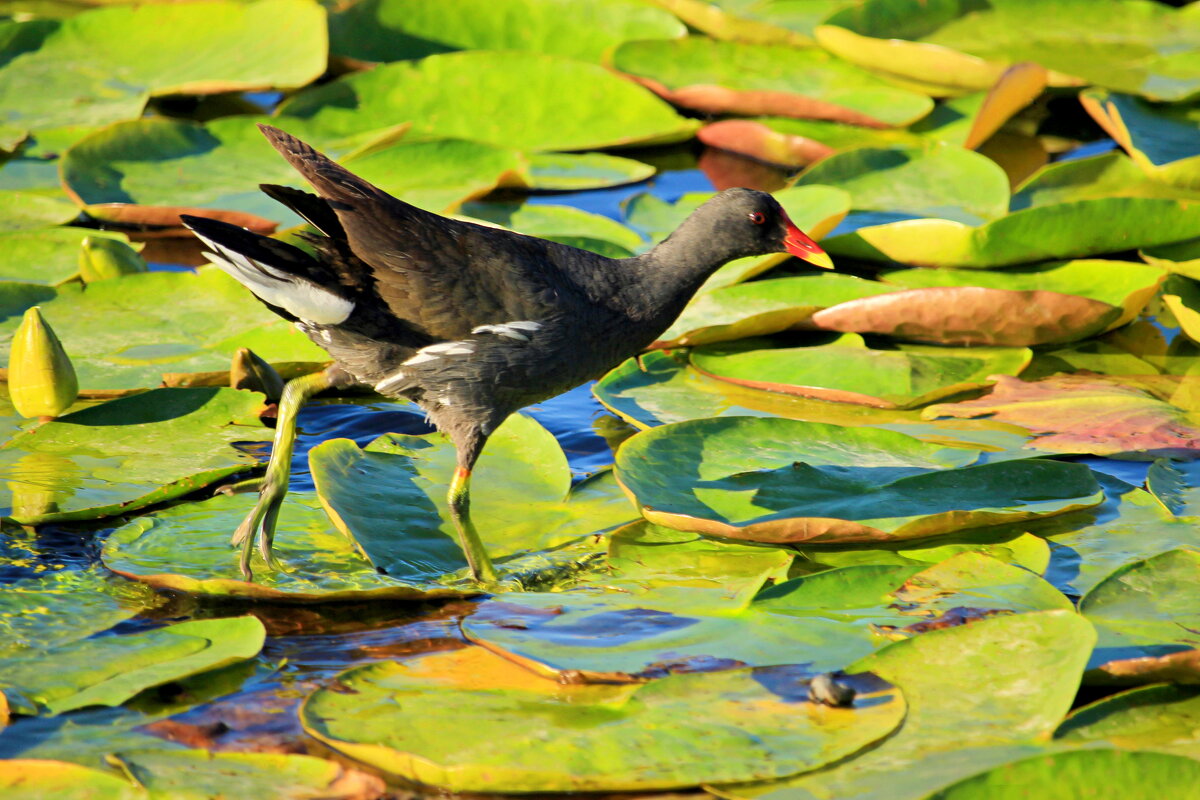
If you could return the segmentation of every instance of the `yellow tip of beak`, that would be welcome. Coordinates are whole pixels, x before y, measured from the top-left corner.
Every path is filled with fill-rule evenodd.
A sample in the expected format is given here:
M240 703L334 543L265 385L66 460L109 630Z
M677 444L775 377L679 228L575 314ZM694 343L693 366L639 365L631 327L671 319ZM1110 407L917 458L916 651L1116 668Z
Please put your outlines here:
M828 254L824 252L807 254L802 260L815 266L826 269L835 269L834 263Z

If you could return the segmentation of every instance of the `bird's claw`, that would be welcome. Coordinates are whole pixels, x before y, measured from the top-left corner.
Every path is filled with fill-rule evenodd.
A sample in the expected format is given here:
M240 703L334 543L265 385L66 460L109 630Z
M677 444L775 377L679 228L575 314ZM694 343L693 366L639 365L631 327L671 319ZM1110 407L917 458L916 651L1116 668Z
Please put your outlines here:
M231 546L241 548L239 567L244 578L249 581L253 579L253 573L250 565L255 541L259 542L259 550L268 569L278 570L282 567L273 554L272 547L276 523L283 500L286 495L286 484L282 486L276 481L268 479L261 482L260 495L253 509L237 528L231 540Z

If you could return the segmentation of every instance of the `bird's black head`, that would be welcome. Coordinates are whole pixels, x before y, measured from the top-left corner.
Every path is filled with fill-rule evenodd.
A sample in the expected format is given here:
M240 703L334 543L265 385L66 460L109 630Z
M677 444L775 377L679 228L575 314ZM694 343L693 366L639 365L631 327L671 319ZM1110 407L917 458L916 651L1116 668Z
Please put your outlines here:
M726 260L741 257L786 252L816 266L832 268L831 260L814 241L793 224L782 207L770 194L743 188L733 188L720 192L697 210L688 221L698 223L685 225L689 229L685 234L683 226L677 234L694 235L693 231L706 231L710 247L721 250Z

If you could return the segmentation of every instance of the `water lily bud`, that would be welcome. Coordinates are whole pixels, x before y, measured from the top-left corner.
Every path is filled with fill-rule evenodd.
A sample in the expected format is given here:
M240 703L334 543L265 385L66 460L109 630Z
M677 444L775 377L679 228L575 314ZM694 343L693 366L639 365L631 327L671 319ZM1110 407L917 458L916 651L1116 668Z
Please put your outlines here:
M8 370L8 385L11 401L18 413L25 417L53 417L60 414L74 403L78 395L78 383L73 365L53 331L41 316L40 309L36 306L27 310L12 340Z
M246 348L240 348L234 355L230 371L230 387L261 392L266 395L268 402L277 402L282 394L285 382L278 372L268 363Z
M83 239L79 258L79 269L81 278L86 283L147 271L147 265L138 253L128 244L116 239L89 236Z

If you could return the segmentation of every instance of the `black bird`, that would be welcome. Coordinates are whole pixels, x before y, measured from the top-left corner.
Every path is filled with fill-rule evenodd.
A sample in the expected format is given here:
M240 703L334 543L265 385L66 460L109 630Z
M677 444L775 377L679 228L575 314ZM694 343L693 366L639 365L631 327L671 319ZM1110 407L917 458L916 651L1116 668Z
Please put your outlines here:
M306 239L316 254L229 224L192 216L181 218L212 250L207 258L247 287L274 312L291 321L332 356L334 364L321 373L290 381L280 403L274 447L256 506L235 532L234 543L242 546L241 568L247 577L254 538L272 569L271 547L278 511L286 493L297 411L309 397L327 388L366 384L382 394L416 402L457 447L457 465L449 490L449 506L467 561L477 581L492 582L496 574L468 515L470 473L489 435L514 411L594 379L642 350L668 328L707 277L731 259L784 251L817 266L832 267L829 257L793 223L771 195L747 189L725 189L694 212L669 237L644 255L618 260L554 242L439 216L398 200L355 175L296 138L274 127L259 125L268 140L316 191L316 195L283 186L261 185L263 192L295 211L320 232Z

